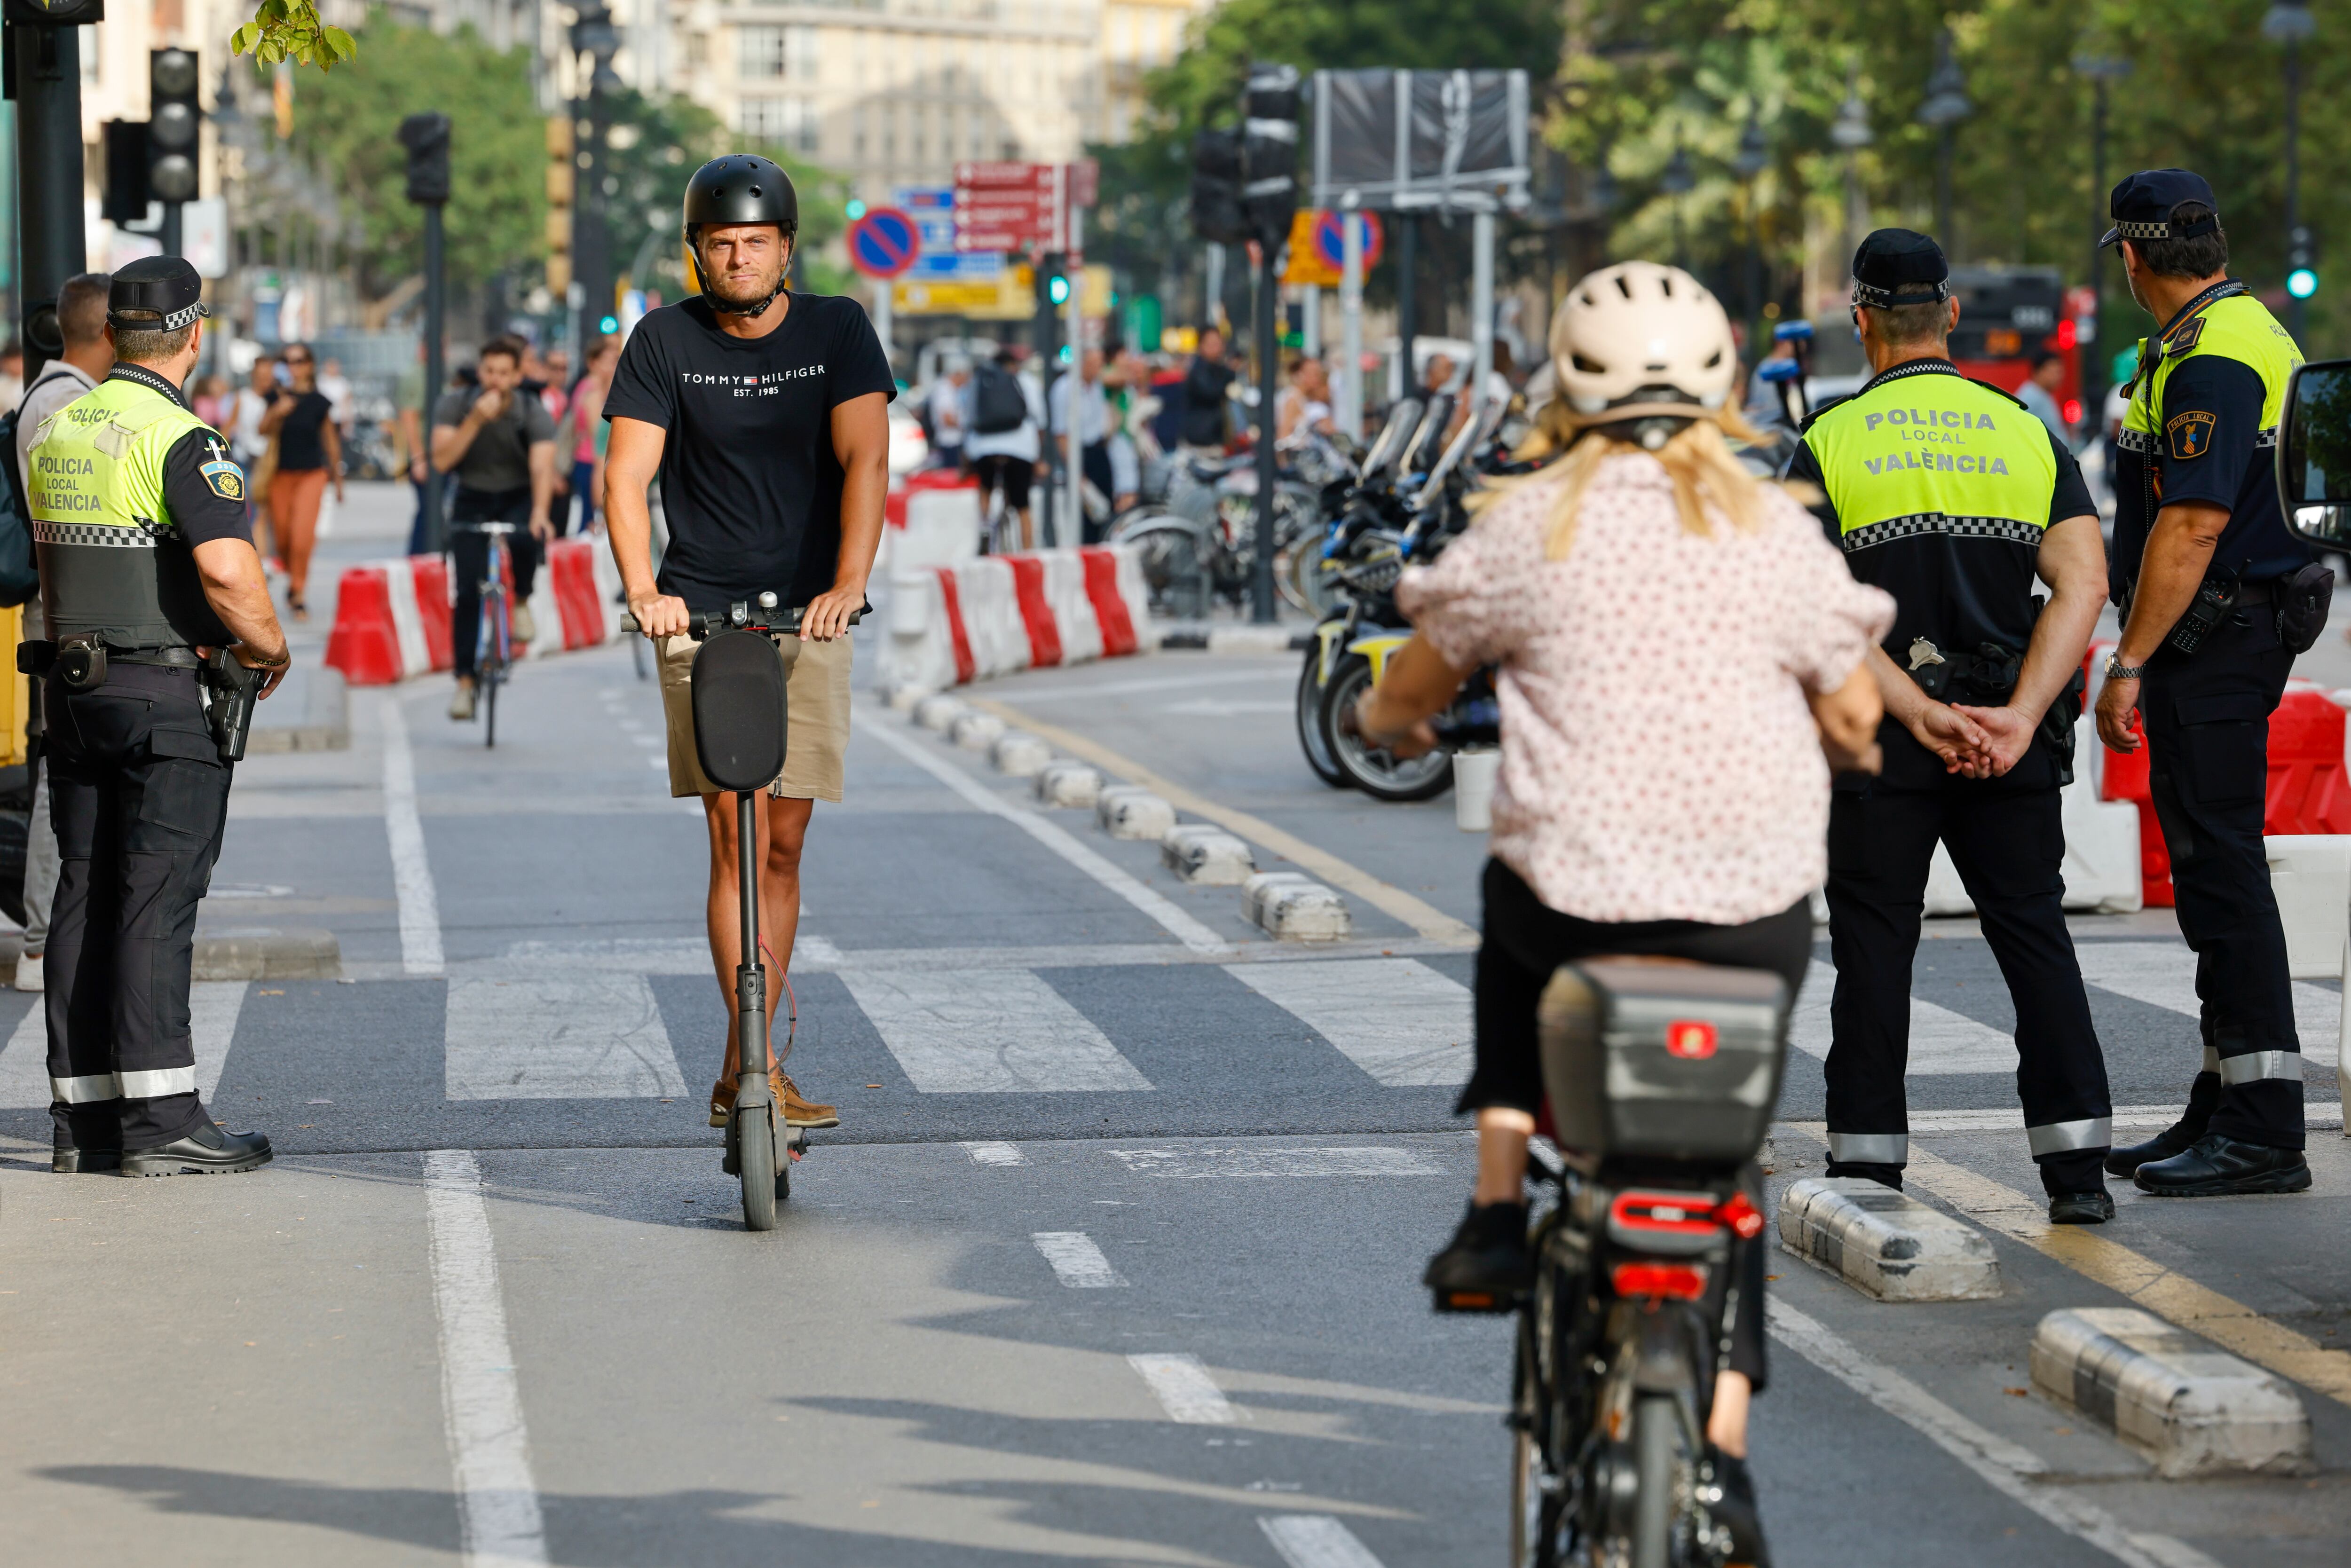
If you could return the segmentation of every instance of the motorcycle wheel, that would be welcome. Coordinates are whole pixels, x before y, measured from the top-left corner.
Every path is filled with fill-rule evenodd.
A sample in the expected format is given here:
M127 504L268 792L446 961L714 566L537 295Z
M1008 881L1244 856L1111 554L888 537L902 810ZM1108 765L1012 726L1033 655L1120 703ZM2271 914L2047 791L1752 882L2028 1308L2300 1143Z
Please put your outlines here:
M1323 692L1321 718L1324 733L1330 737L1334 763L1349 783L1378 800L1395 802L1424 801L1443 793L1452 782L1452 760L1449 754L1439 748L1410 759L1398 759L1385 750L1370 748L1362 738L1340 733L1337 715L1353 705L1373 683L1370 660L1359 654L1349 654L1339 663Z
M1333 737L1325 726L1322 700L1323 689L1316 679L1321 659L1320 648L1309 650L1301 672L1295 699L1296 726L1300 743L1310 768L1325 785L1339 789L1350 788L1351 779L1338 767L1333 749Z
M1634 1411L1634 1445L1637 1478L1630 1568L1675 1568L1672 1549L1677 1510L1678 1472L1685 1463L1681 1448L1681 1421L1674 1396L1664 1394L1641 1395Z

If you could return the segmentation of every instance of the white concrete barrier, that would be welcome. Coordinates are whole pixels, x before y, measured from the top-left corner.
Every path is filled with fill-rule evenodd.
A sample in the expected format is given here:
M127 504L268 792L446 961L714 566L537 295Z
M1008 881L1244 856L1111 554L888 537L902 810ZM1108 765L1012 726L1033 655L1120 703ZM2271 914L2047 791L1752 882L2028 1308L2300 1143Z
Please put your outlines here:
M2300 1473L2313 1467L2311 1418L2293 1388L2282 1379L2233 1355L2211 1349L2180 1330L2137 1308L2098 1308L2051 1312L2037 1326L2031 1351L2032 1380L2050 1396L2113 1430L2122 1441L2149 1457L2159 1475L2175 1478L2240 1472Z
M1100 790L1096 804L1098 823L1113 839L1160 841L1175 825L1175 812L1171 804L1142 786L1123 785Z
M1310 941L1338 940L1352 933L1352 918L1343 899L1334 890L1294 872L1264 872L1249 876L1242 884L1241 903L1245 918L1280 939Z
M1163 862L1187 883L1209 885L1240 885L1256 871L1249 844L1234 834L1207 824L1180 824L1169 829L1161 839Z
M1089 765L1069 760L1050 761L1035 775L1033 789L1037 799L1047 805L1066 808L1094 808L1104 785L1102 773Z
M1052 758L1050 745L1040 737L1024 731L1008 731L997 739L991 750L991 761L997 770L1008 776L1025 778L1036 776Z
M1898 1191L1868 1179L1812 1177L1792 1184L1782 1197L1777 1221L1783 1248L1880 1301L1906 1301L1995 1299L2002 1292L1997 1257L1986 1238L1968 1225Z
M2104 757L2093 719L2086 712L2075 726L2074 780L2061 792L2061 821L2066 847L2063 868L2064 906L2070 911L2111 914L2136 912L2144 906L2138 809L2133 802L2099 800L2097 779ZM1924 910L1928 916L1967 915L1975 909L1946 849L1938 843L1933 853Z
M2264 847L2286 942L2290 973L2294 978L2342 980L2346 998L2351 998L2351 835L2274 835L2265 837ZM2346 1102L2351 1103L2351 1006L2341 1010L2336 1044L2338 1084ZM2346 1117L2346 1136L2351 1136L2351 1117Z
M967 704L959 699L941 694L924 698L914 705L913 711L914 722L922 728L943 734L949 732L957 719L971 711Z
M949 731L950 739L960 748L987 752L1006 732L1007 727L1003 720L994 715L968 710L956 718Z
M1005 556L935 558L938 551L911 548L916 511L963 507L960 491L914 491L906 496L909 522L891 556L891 568L880 580L888 598L878 653L878 684L883 691L935 690L1046 664L1065 664L1145 651L1154 645L1138 546L1051 549Z

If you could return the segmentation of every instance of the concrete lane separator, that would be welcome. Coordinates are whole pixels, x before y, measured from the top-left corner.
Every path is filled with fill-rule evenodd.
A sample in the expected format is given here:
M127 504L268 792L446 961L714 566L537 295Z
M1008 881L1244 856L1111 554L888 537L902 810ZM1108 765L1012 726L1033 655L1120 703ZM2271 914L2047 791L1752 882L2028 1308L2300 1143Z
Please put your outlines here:
M1035 776L1052 760L1050 747L1041 737L1021 731L1007 731L998 737L990 750L991 763L997 771L1010 777L1028 778Z
M1989 1241L1971 1227L1903 1193L1869 1179L1807 1177L1792 1184L1782 1197L1777 1222L1783 1249L1877 1300L1895 1302L1998 1299L2003 1289L1997 1257Z
M975 699L974 703L1050 740L1056 747L1127 781L1143 786L1169 801L1178 811L1221 826L1272 855L1286 860L1336 890L1357 898L1414 929L1419 936L1473 949L1480 942L1477 930L1412 894L1257 816L1225 806L1180 785L1084 737L1040 720L995 699Z
M970 710L967 705L958 698L942 693L920 698L914 706L912 711L913 722L918 727L936 733L945 734L950 731L956 720Z
M1095 806L1104 784L1102 773L1092 766L1069 760L1053 760L1044 765L1034 777L1033 791L1036 799L1046 805L1060 808L1091 809Z
M2031 1352L2031 1379L2052 1396L2107 1428L2153 1462L2158 1475L2175 1479L2245 1471L2302 1475L2313 1467L2312 1422L2299 1397L2283 1380L2233 1355L2210 1350L2180 1330L2135 1308L2089 1308L2053 1311L2036 1327Z
M2052 1225L2040 1200L1913 1146L1905 1179L1988 1228L2016 1239L2159 1316L2285 1378L2351 1406L2351 1352L2329 1348L2086 1227Z
M1290 1568L1383 1568L1379 1559L1333 1515L1300 1515L1260 1516L1258 1521L1262 1531Z
M1163 862L1185 882L1199 885L1239 885L1257 871L1248 841L1221 829L1207 824L1190 823L1173 826L1163 834L1160 841Z
M960 1144L974 1165L987 1166L1008 1166L1027 1164L1025 1155L1015 1143L998 1141L967 1141Z
M987 752L991 751L996 742L1006 735L1008 727L1004 720L995 715L972 711L956 716L948 733L953 743L963 749Z
M1935 1443L1993 1489L2065 1532L2131 1568L2222 1568L2212 1559L2174 1537L2131 1531L2105 1509L2045 1482L2050 1465L2030 1450L1978 1425L1899 1373L1867 1358L1858 1348L1799 1310L1775 1298L1765 1302L1771 1336L1834 1379Z
M1127 1355L1127 1361L1158 1400L1170 1419L1184 1425L1232 1425L1242 1419L1240 1411L1231 1404L1196 1355L1175 1353L1145 1353Z
M950 763L928 754L918 742L884 726L868 725L859 732L883 744L932 776L975 808L1011 822L1063 860L1158 923L1186 947L1200 953L1231 953L1236 946L1170 901L1080 841L1061 827L1033 811L1019 810Z
M1061 1286L1071 1289L1126 1288L1130 1282L1113 1267L1098 1247L1085 1232L1076 1231L1032 1233L1032 1243L1051 1267Z
M541 1508L532 1468L491 1229L477 1161L469 1150L433 1150L423 1154L426 1214L442 1364L444 1422L460 1507L463 1556L466 1568L539 1568L549 1563Z
M444 950L436 893L419 814L413 760L409 733L396 691L385 691L375 695L382 742L382 789L385 820L397 894L403 970L408 977L437 977L444 971Z
M1097 823L1113 840L1158 841L1175 826L1176 813L1172 804L1142 786L1121 785L1101 790L1096 800Z
M1313 942L1340 940L1352 934L1352 918L1344 901L1334 890L1297 872L1258 872L1242 882L1241 906L1243 916L1279 939Z

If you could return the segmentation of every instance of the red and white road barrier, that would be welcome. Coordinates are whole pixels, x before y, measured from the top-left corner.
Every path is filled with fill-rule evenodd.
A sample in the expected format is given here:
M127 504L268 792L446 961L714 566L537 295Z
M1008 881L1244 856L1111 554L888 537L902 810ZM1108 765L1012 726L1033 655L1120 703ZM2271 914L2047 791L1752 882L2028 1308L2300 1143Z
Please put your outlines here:
M1113 545L969 558L949 563L892 571L887 640L883 648L882 685L893 694L930 691L1019 670L1072 664L1143 651L1148 631L1147 593L1136 549Z
M340 581L336 622L329 637L324 663L341 672L350 685L383 685L453 667L451 616L455 588L447 561L442 556L415 556L367 563L345 570ZM622 635L617 572L601 540L567 538L549 542L529 605L538 638L518 651L526 658L609 643Z

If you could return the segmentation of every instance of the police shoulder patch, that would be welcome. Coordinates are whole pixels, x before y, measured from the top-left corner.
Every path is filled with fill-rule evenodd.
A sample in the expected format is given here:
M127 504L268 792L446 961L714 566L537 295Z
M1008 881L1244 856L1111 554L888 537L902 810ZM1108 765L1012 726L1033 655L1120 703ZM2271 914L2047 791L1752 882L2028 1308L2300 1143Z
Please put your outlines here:
M2199 410L2181 413L2169 420L2166 426L2170 454L2174 459L2184 461L2201 456L2210 448L2217 425L2217 415L2210 412Z
M227 500L244 501L246 492L245 475L235 463L223 459L205 463L200 468L200 475L214 493Z
M2183 323L2164 340L2168 354L2184 354L2196 347L2206 326L2206 318L2199 313Z

